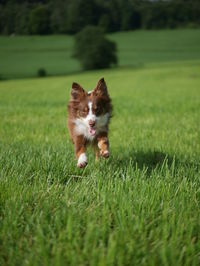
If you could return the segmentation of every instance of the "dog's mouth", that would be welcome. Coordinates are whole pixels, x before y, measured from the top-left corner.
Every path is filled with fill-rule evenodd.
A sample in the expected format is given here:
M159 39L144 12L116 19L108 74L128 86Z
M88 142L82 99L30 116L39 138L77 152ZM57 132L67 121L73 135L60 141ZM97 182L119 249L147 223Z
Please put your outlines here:
M96 129L92 127L89 127L89 131L88 129L89 133L90 136L95 136L96 134Z

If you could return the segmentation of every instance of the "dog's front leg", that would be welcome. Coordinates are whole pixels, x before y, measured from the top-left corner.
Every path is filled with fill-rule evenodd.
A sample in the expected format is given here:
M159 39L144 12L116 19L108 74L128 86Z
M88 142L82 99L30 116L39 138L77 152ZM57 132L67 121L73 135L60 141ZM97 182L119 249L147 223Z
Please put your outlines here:
M108 158L109 156L109 143L108 136L107 132L102 132L97 138L97 142L100 152L100 156L105 157L103 158Z
M78 160L77 165L79 168L84 168L87 164L87 157L85 151L86 153L86 141L84 137L85 136L79 135L81 136L76 136L75 141L74 139L75 149L75 153L77 160Z

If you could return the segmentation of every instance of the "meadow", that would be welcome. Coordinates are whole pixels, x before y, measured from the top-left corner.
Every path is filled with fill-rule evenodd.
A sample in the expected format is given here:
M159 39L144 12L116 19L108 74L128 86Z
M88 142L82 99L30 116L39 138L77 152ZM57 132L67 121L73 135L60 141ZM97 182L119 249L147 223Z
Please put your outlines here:
M165 53L142 65L123 67L108 70L94 71L55 77L9 80L0 82L0 265L137 265L199 265L200 255L200 159L200 62L197 51L183 45L189 53L176 54L167 62ZM71 85L73 81L79 82L85 89L92 89L101 76L105 78L113 101L114 111L110 127L111 157L107 160L102 159L96 164L94 154L88 149L88 166L84 169L77 169L72 146L66 127L66 106L69 99Z
M0 79L24 78L31 77L36 77L39 69L44 68L48 76L60 75L77 73L81 71L81 65L72 57L73 43L73 36L61 35L59 36L46 36L42 37L38 36L0 36ZM121 32L108 35L108 38L116 42L118 49L118 53L119 67L133 67L137 68L143 66L156 63L171 62L196 60L200 60L200 29L183 29L181 30L168 30L146 31L145 30L129 32Z
M200 78L199 71L200 63L192 65L184 63L141 69L112 70L91 72L65 77L4 81L0 83L0 147L0 224L0 265L7 265L199 265L200 243L199 237L200 227L199 203L200 167L199 163L200 149L200 130L199 126L200 108ZM105 77L113 100L114 112L110 130L111 158L95 163L94 155L89 151L89 165L83 170L77 169L72 147L66 128L66 106L72 81L77 80L86 88L92 88L101 75Z

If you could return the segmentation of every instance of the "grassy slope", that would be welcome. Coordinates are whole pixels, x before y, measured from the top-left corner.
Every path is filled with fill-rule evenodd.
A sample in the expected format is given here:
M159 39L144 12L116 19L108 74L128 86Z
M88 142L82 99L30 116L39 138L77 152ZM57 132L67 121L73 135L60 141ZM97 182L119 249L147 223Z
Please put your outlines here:
M199 184L200 130L199 126L200 108L200 89L199 62L195 65L180 64L134 70L99 71L65 77L1 82L0 87L0 152L0 265L6 265L86 265L134 265L161 265L199 265L199 233L200 229L199 200ZM106 78L114 105L114 116L112 120L110 134L112 157L95 165L93 154L89 153L89 164L85 170L76 169L72 146L66 133L66 103L72 81L79 81L84 87L91 88L102 75Z
M31 77L36 76L39 68L45 68L48 75L69 74L73 72L80 71L80 66L78 62L71 57L73 44L73 38L69 36L23 37L19 37L0 37L0 77L7 78ZM134 66L136 67L145 65L150 63L192 60L200 59L200 30L174 30L152 31L141 31L118 33L110 35L110 38L117 42L118 47L119 66Z
M159 31L148 31L124 32L117 33L112 35L111 38L118 44L119 54L119 62L121 66L138 66L151 63L166 62L173 62L187 60L200 60L200 30L161 30Z
M80 70L79 63L71 57L72 51L73 41L72 37L68 36L45 36L47 37L31 36L33 37L27 36L21 37L20 35L15 37L0 37L0 75L4 78L15 78L32 77L37 75L38 69L43 68L46 70L48 75L60 75Z

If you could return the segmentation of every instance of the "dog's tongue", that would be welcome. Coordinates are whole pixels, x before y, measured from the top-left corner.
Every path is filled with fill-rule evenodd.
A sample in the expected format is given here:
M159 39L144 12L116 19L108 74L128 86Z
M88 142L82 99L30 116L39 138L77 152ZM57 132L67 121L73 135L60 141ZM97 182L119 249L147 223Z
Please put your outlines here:
M96 134L96 129L90 127L89 129L89 133L92 137L93 136Z

